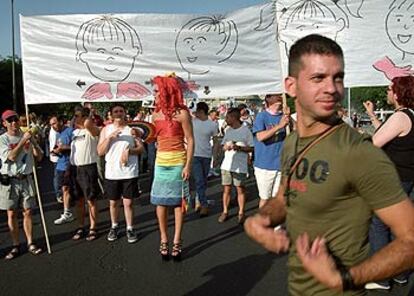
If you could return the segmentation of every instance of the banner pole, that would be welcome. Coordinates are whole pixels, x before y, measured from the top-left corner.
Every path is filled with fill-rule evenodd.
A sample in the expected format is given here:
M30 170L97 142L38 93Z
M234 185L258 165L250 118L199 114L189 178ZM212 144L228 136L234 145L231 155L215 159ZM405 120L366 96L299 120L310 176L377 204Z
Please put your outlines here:
M42 202L39 189L37 175L36 168L36 164L34 161L33 166L33 173L37 198L39 207L42 224L46 242L48 254L52 253L47 230L45 217L44 214ZM28 125L30 125L28 109L28 105L26 103L25 105L25 109Z

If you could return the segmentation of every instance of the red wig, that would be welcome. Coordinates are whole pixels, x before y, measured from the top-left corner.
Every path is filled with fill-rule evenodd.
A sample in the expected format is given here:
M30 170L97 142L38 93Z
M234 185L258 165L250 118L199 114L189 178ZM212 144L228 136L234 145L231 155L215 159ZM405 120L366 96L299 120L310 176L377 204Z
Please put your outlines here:
M188 111L187 107L184 103L182 87L180 82L178 78L174 77L168 77L156 76L153 80L154 84L158 86L158 98L155 102L155 112L161 111L168 120L171 120L174 114L179 110L183 109Z
M392 91L396 94L398 103L402 106L405 107L410 108L414 108L414 76L405 76L403 77L396 77L392 79Z

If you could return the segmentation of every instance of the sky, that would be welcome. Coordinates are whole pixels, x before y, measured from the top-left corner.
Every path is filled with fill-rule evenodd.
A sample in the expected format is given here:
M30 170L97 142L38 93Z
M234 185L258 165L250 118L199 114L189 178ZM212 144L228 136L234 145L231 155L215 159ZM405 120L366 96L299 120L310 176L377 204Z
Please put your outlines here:
M14 0L15 45L15 52L17 56L21 57L20 49L19 14L26 16L39 15L76 14L127 13L161 13L184 14L204 14L223 13L267 2L266 0L52 0L48 1L44 0ZM12 56L12 29L11 4L12 0L0 0L0 57Z

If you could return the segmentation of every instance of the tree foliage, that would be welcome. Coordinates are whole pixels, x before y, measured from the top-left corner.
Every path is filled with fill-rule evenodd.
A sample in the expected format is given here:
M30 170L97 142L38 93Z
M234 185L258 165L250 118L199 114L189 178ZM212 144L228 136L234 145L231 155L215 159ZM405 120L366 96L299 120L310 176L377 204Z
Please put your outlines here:
M354 110L359 113L364 113L365 109L363 106L363 102L369 100L373 102L376 106L376 109L390 110L391 108L387 103L387 96L386 91L387 87L381 86L377 87L359 87L351 89L351 104Z

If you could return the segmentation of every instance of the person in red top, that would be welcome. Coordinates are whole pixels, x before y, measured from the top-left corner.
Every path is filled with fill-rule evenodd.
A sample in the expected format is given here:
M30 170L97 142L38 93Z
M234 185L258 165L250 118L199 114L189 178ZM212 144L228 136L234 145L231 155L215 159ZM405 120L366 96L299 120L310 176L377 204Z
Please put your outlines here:
M180 83L176 77L162 77L158 76L153 79L155 96L155 104L156 108L153 114L152 119L156 127L157 140L158 145L155 166L154 179L151 192L151 203L156 205L156 211L159 224L160 234L160 254L165 261L169 258L168 235L167 231L168 223L168 207L173 207L175 216L175 231L171 255L174 260L180 260L182 249L181 235L183 224L183 213L181 205L183 198L189 199L189 192L188 181L192 164L194 145L193 132L190 113L184 103L182 91Z

